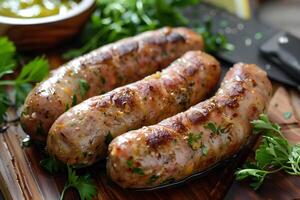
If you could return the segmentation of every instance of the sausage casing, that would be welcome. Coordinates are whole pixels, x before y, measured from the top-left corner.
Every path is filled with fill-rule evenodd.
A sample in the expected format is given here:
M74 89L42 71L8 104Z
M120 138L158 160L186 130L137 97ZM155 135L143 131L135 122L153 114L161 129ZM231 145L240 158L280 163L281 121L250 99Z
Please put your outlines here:
M50 129L47 144L47 150L58 159L66 163L73 165L89 165L93 163L97 160L103 158L107 155L107 146L111 139L130 130L136 129L146 125L154 124L164 119L184 110L197 103L209 94L218 82L220 75L220 67L218 61L211 56L201 51L190 51L174 62L167 68L161 72L158 72L139 81L116 89L103 95L93 97L72 108L58 118Z
M210 99L200 103L183 112L162 121L156 125L141 128L141 129L128 132L114 139L109 146L107 169L108 174L114 182L125 188L141 188L157 186L172 181L180 180L192 174L208 168L217 162L234 154L246 143L248 137L251 133L251 126L250 121L257 118L260 114L266 110L271 94L272 89L271 84L266 75L258 66L239 63L234 66L226 75L220 89L217 92L215 96Z
M55 120L63 113L71 107L90 97L102 94L120 86L136 81L161 69L168 66L169 64L189 50L199 50L203 49L203 41L201 37L192 31L186 28L165 28L154 31L146 32L134 37L122 40L112 44L104 46L81 57L73 60L58 69L53 71L48 79L42 82L33 89L28 96L25 102L21 118L21 123L23 128L34 140L45 141L48 131Z

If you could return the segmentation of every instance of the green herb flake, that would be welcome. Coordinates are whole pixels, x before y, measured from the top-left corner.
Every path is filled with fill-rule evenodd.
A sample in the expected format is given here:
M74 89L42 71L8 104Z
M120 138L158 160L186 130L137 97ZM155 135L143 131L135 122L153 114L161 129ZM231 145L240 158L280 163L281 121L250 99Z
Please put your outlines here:
M72 107L76 105L77 105L77 96L74 94L72 97Z
M69 104L67 102L66 106L65 111L68 111L70 108Z
M218 126L217 124L210 122L203 127L206 129L211 130L211 137L229 132L232 124L230 123L229 123L223 127L220 125Z
M127 162L126 162L129 169L134 173L142 176L145 175L142 169L138 167L135 167L133 161L134 160L127 160Z
M208 153L208 149L204 144L203 146L202 144L201 149L202 154L206 156Z
M196 150L200 148L201 147L201 143L200 139L202 138L202 133L198 134L193 133L189 133L188 138L188 143L193 150Z
M79 84L80 94L82 98L84 98L86 94L90 88L90 87L86 80L82 79L79 79Z
M292 112L284 112L283 115L284 119L288 120L289 119L292 117Z
M155 182L159 179L159 176L157 175L152 175L147 181L146 183L149 184L151 184Z

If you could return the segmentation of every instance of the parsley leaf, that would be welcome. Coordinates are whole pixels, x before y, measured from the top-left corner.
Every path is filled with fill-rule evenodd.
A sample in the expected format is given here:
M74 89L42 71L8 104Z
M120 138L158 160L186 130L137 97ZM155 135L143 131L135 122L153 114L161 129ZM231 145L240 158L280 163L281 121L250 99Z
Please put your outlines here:
M60 200L63 200L65 192L67 189L72 187L76 189L79 193L81 200L91 200L97 193L97 188L90 175L78 176L74 170L69 166L67 167L68 175L68 179L65 185L61 195Z
M230 124L229 124L223 128L220 126L222 125L218 126L214 123L210 122L203 127L205 128L211 130L213 136L215 135L219 135L224 133L228 131L229 131L230 127Z
M6 37L0 37L0 74L0 78L1 78L6 74L14 73L13 72L14 67L15 69L16 62L14 58L16 49L13 43Z
M254 120L251 122L253 126L256 133L262 133L262 142L256 151L254 164L244 166L244 169L239 169L235 174L237 180L242 180L250 177L252 181L250 185L252 187L256 190L260 187L267 175L277 172L281 170L289 174L300 176L300 145L293 145L289 144L287 140L283 137L278 124L271 123L266 115L262 114L258 120Z
M134 160L127 160L127 165L132 172L136 174L138 174L142 176L145 175L142 169L138 167L135 167L133 161Z
M201 146L201 142L198 141L201 140L202 136L202 133L199 134L189 133L188 138L188 143L193 150L196 150L200 148Z
M82 79L79 79L79 83L80 93L81 97L84 98L86 94L90 87L86 80Z
M32 84L40 81L48 74L49 70L49 66L47 60L38 57L31 61L23 67L18 77L14 80L0 80L0 124L4 121L6 109L10 106L20 106L24 101L27 95L32 88ZM5 37L0 37L0 78L3 78L5 75L13 73L16 66L20 61L14 57L16 57L16 49L13 43ZM8 86L12 88L12 95L13 99L10 99L6 89Z

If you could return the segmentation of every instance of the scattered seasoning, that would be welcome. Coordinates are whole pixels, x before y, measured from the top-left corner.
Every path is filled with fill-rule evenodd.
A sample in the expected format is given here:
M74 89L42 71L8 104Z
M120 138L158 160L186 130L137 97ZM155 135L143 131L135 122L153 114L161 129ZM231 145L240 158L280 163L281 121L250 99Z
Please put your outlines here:
M72 97L72 107L76 105L77 103L77 96L74 94Z
M134 173L142 176L145 175L142 169L138 167L134 167L133 160L127 160L127 165L132 172Z
M158 180L159 176L157 175L152 175L147 181L146 183L149 184L151 184Z
M30 147L32 143L29 135L27 135L22 141L22 147Z
M291 118L292 114L292 112L284 112L283 114L285 120L286 118L286 120Z
M254 38L257 40L261 40L263 38L263 34L261 32L257 32L257 34L256 32Z
M111 133L110 132L109 130L107 134L105 137L105 144L107 145L111 144L110 143L113 139L113 137Z
M206 156L208 153L208 148L206 146L202 144L201 148L202 154Z
M188 138L188 143L193 150L196 150L200 148L201 147L201 143L199 143L199 141L202 137L202 133L199 134L189 133Z
M82 98L84 98L86 94L90 87L86 80L82 79L79 79L80 94Z
M70 108L69 104L67 102L66 106L65 111L68 111Z

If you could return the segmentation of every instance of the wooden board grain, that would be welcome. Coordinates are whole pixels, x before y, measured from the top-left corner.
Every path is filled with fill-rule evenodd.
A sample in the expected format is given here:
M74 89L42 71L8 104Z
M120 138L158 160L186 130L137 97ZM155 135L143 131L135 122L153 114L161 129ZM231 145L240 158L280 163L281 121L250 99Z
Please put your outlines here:
M89 171L97 184L98 192L96 199L107 200L116 199L125 200L135 200L139 199L148 200L158 199L163 200L181 200L224 199L262 199L266 198L275 199L288 199L300 197L300 178L288 176L282 173L276 174L271 176L260 190L256 192L252 190L245 182L241 183L234 181L234 171L243 164L245 159L253 157L255 138L251 138L253 139L235 158L230 160L219 167L207 173L205 177L195 179L174 188L147 192L140 192L122 189L108 180L105 174L105 163L101 162L87 169L80 170L80 174ZM22 148L21 141L26 135L22 130L17 122L8 124L7 129L0 134L0 188L7 200L19 200L44 199L46 200L59 199L59 195L66 180L65 174L50 175L40 167L39 162L42 156L41 150L34 147ZM289 90L279 86L273 97L269 111L270 118L283 126L286 137L294 143L300 142L299 122L300 106L300 96L298 92L293 90ZM61 65L61 60L54 54L49 56L51 65L55 67ZM73 190L68 191L65 199L79 199L79 196ZM292 112L291 118L285 119L282 114L287 111ZM14 110L9 110L9 118L13 119L15 116Z

